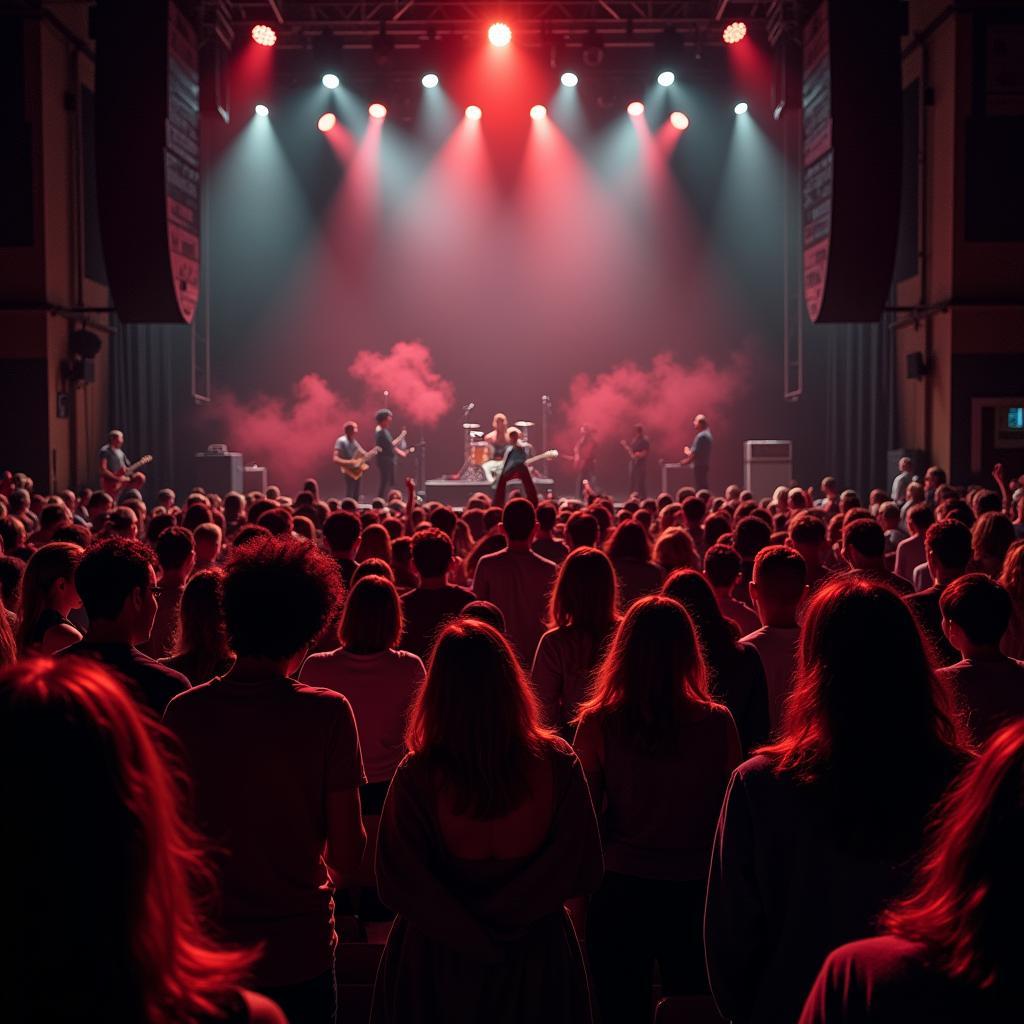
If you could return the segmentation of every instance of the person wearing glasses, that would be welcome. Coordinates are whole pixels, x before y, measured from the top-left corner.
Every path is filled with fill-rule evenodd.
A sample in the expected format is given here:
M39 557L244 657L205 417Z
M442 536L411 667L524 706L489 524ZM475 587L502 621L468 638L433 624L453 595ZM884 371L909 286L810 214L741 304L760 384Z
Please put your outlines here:
M83 640L63 650L61 656L84 656L99 660L126 679L134 699L159 717L174 696L189 689L190 684L184 675L160 664L137 649L148 641L152 633L161 591L155 571L156 559L152 551L140 542L121 538L111 538L89 549L79 563L75 573L75 585L88 616L89 626Z

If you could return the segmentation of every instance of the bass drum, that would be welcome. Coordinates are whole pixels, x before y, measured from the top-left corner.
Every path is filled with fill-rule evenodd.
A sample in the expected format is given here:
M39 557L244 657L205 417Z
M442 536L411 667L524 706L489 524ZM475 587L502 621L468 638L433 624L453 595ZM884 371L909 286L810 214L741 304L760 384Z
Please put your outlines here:
M475 441L470 444L469 463L475 466L481 466L490 460L491 447L489 443L484 441Z

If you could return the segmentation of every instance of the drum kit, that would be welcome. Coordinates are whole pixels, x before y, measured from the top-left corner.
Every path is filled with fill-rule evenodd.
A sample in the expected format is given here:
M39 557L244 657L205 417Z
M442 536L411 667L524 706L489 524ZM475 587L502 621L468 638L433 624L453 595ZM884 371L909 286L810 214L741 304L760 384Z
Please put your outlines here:
M491 483L496 473L500 470L501 460L495 458L495 446L485 439L485 433L480 424L472 422L463 422L462 427L464 433L465 459L463 468L457 478L466 481L478 481L482 483ZM536 425L533 421L519 420L513 424L520 432L522 444L532 453L527 431Z

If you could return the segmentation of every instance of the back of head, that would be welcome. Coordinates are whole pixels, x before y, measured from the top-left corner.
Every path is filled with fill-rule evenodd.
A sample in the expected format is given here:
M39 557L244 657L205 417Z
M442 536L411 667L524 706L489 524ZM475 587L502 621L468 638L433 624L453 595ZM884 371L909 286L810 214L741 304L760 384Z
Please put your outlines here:
M356 557L358 561L374 558L378 558L390 564L391 558L391 543L390 536L386 528L379 523L372 523L362 531Z
M613 560L626 558L642 561L649 561L651 550L650 538L646 530L638 522L628 520L618 526L607 544L607 550L609 557Z
M297 538L256 538L235 550L227 566L223 587L225 617L230 645L236 655L276 659L293 658L318 637L334 611L340 597L342 584L336 564L312 545Z
M346 600L339 628L339 640L348 652L354 654L376 654L397 646L402 632L402 616L398 594L393 582L382 576L375 575L362 577L353 586Z
M943 617L962 629L971 643L980 646L997 646L1008 628L1013 609L1009 594L1001 585L982 573L970 573L955 580L943 589L940 599L940 607Z
M440 506L432 511L429 516L429 521L432 526L441 531L450 537L452 536L457 518L454 512L446 506Z
M758 551L767 546L771 541L771 527L757 516L749 515L739 520L734 529L734 545L741 558L747 562L752 562Z
M564 627L573 626L598 637L603 637L616 618L617 594L617 580L609 558L597 548L574 548L561 564L551 597L549 621L552 626Z
M1019 607L1024 604L1024 540L1020 540L1011 545L1004 560L1000 581L1010 596L1012 601Z
M589 512L581 511L576 511L569 517L565 528L570 547L595 547L598 541L599 533L599 527L597 521Z
M144 588L150 584L150 569L155 567L156 558L149 549L139 542L120 538L111 538L93 546L82 557L75 574L76 588L90 620L113 620L118 618L126 602L136 588Z
M440 529L428 528L417 531L412 540L412 560L421 579L434 579L443 577L450 567L453 556L453 546L450 537Z
M706 513L705 503L699 498L694 495L685 499L682 503L682 511L683 517L687 524L691 526L699 526L703 520Z
M736 582L740 574L742 566L741 560L735 549L728 545L722 544L715 544L710 547L705 554L704 563L704 573L713 587L720 589L732 587Z
M885 541L884 532L879 524L875 520L858 518L843 527L842 538L844 551L855 553L865 559L872 560L883 559L885 550Z
M961 523L955 520L946 520L939 523L933 523L927 529L925 540L926 551L945 569L959 573L965 570L971 558L972 538L971 531Z
M155 548L156 557L162 570L172 572L182 570L195 554L195 545L193 535L190 531L182 527L169 527L161 533L156 541Z
M795 609L804 596L807 579L806 563L798 551L783 545L772 545L759 551L755 560L752 579L759 600L773 607Z
M182 518L181 525L186 529L191 531L201 523L213 522L213 518L210 509L204 504L196 503L187 507Z
M292 532L293 518L292 512L287 508L279 506L268 510L259 516L257 524L268 530L273 536L286 536Z
M324 539L332 553L349 552L354 548L358 541L362 528L361 522L358 515L353 512L343 511L330 513L325 522L323 528Z
M720 667L720 662L735 651L738 637L738 628L723 616L710 585L703 575L693 570L677 570L667 578L662 588L662 595L678 602L684 607L690 616L696 629L706 656L713 669Z
M1000 512L986 512L977 519L972 532L974 557L985 564L986 569L993 569L997 575L1001 569L1003 561L1010 546L1016 539L1015 529L1009 517Z
M1019 868L1024 859L1024 722L1016 721L989 738L981 757L969 765L944 799L934 818L931 840L909 895L892 906L882 917L883 928L905 939L925 945L929 961L947 976L974 989L988 990L1003 998L1015 992L1019 1006L1019 921L1024 908L1024 877Z
M494 628L478 620L461 618L448 624L437 639L430 660L428 674L411 712L407 735L408 749L423 757L437 770L443 787L453 798L456 813L484 819L500 816L516 808L528 791L530 761L540 755L547 733L539 724L534 697L505 638Z
M592 697L580 708L580 716L614 713L629 739L650 750L672 749L677 741L679 729L693 704L710 704L704 663L696 631L688 613L680 603L668 597L652 596L635 601L622 617L606 655L597 673Z
M206 569L198 572L190 578L183 591L180 608L180 629L177 653L196 652L216 657L227 655L227 643L223 607L222 587L223 573L220 569Z
M931 506L924 502L919 502L911 506L907 513L907 521L913 529L920 533L925 533L935 520L935 516L934 511Z
M490 601L477 600L466 603L460 614L464 618L482 622L491 626L500 633L504 634L506 630L506 625L503 613L499 607Z
M671 571L678 568L695 568L699 562L691 536L684 528L676 526L663 531L658 537L654 550L654 561L667 571Z
M510 542L524 542L529 540L536 523L536 518L533 506L530 502L522 498L514 498L506 504L502 512L502 525Z
M361 579L368 576L381 577L392 582L395 582L395 575L390 563L376 557L368 557L359 562L352 574L350 582L352 586Z
M536 513L537 523L541 530L547 532L551 532L554 528L557 517L557 509L554 503L550 501L544 501L539 504L536 509Z
M172 1021L213 1015L253 957L218 949L208 936L195 904L196 887L208 882L200 840L183 825L177 802L180 789L168 772L162 751L170 741L159 725L137 709L127 690L96 662L69 658L25 660L0 676L0 813L11 830L0 848L0 875L3 879L5 953L1 968L5 1015L12 1020L72 1020L88 1005L90 1016L107 1021ZM60 937L53 936L52 924L61 920Z

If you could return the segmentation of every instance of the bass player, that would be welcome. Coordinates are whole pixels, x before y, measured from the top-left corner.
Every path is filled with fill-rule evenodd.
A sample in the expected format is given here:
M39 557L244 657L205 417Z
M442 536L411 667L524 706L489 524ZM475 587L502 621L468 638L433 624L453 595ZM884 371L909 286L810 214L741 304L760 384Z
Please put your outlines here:
M350 420L344 424L343 433L335 442L332 460L343 469L348 468L354 469L362 467L370 455L363 447L357 438L358 424ZM358 501L360 488L360 476L345 474L346 496Z
M123 448L124 436L122 431L115 429L108 434L108 443L101 448L99 454L99 471L101 488L107 493L115 497L126 487L141 488L146 479L145 474L135 471L136 467L129 464L129 460ZM139 460L144 463L151 460Z

